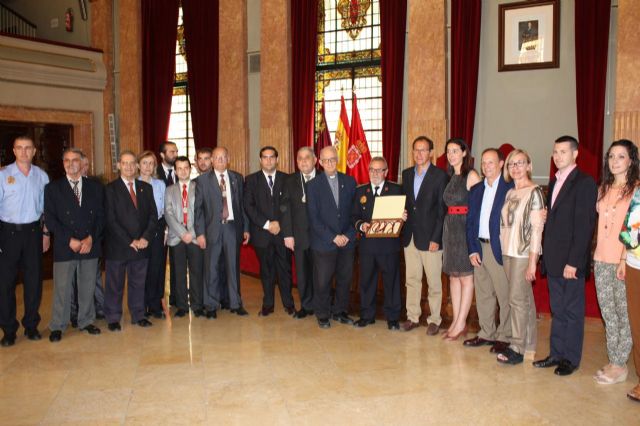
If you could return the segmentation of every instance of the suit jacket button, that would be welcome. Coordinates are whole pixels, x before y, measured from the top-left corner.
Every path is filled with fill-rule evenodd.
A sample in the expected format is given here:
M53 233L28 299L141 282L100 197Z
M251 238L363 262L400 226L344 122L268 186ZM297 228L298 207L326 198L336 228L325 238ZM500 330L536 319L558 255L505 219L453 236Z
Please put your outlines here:
M340 216L342 215L338 214L337 217L340 218Z

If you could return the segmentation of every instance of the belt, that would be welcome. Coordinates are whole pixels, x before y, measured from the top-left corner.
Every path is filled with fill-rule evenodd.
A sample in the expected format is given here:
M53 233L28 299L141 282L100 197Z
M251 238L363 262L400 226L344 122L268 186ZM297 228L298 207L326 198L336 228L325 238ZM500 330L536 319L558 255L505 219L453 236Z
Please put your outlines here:
M449 206L448 209L448 214L458 215L467 214L468 212L468 207L466 206Z
M8 230L17 231L27 231L38 230L42 227L40 221L30 223L22 224L16 224L0 221L0 226Z
M479 241L483 243L487 243L486 244L490 243L490 239L480 238L478 238Z
M234 222L234 220L223 220L222 219L221 224L233 224Z

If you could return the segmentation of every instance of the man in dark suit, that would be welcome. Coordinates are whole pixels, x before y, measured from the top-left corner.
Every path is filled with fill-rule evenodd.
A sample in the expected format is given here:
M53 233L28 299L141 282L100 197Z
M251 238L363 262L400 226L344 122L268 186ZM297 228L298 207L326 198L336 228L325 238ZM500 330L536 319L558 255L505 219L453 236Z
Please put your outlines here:
M291 254L285 247L280 225L282 214L280 205L286 174L277 170L278 152L274 147L267 146L260 149L260 160L261 170L248 176L245 184L244 205L250 224L250 232L252 236L252 243L259 259L261 280L263 288L263 300L260 315L266 316L274 312L274 304L276 273L281 298L285 311L289 315L293 315L295 311L294 303L291 292Z
M591 242L596 218L597 187L593 178L577 169L578 141L570 136L563 136L554 141L553 160L558 170L549 186L548 201L549 210L546 223L543 244L543 260L548 280L552 319L550 341L550 355L544 359L533 363L534 367L545 368L556 366L554 373L561 376L571 375L578 367L581 359L584 333L585 298L585 278L589 271Z
M136 155L130 151L124 151L119 155L118 168L121 176L108 184L105 190L106 223L105 250L106 285L105 292L105 315L110 331L121 331L120 321L122 316L122 301L126 273L128 286L128 307L133 323L145 328L153 324L144 317L145 299L144 287L149 257L148 245L157 231L157 211L151 185L135 178L137 169Z
M45 202L45 223L50 232L54 234L54 263L53 267L54 283L54 296L49 341L54 342L60 341L69 322L73 291L72 286L76 281L78 292L78 312L77 323L81 331L86 331L90 334L100 334L100 329L93 325L95 318L94 297L96 273L101 252L101 237L104 224L103 189L99 182L83 177L81 173L81 150L74 148L67 148L63 155L63 164L66 176L48 184L45 188L44 198Z
M169 141L165 141L159 145L159 153L161 161L156 170L157 177L165 182L166 188L167 188L174 184L178 179L175 172L175 161L178 155L177 145L173 142ZM176 293L176 282L174 261L173 256L169 253L170 275L170 288L169 303L172 307L176 305L176 301L175 297ZM168 247L165 245L165 251L163 259L167 258ZM162 317L161 313L155 312L155 317Z
M157 176L165 182L166 187L173 185L177 180L175 173L175 161L178 155L177 145L174 142L166 141L161 143L159 149L159 154L162 162L157 167Z
M313 261L309 235L310 231L306 206L307 200L307 190L308 182L315 178L317 158L312 148L304 146L298 150L296 161L299 171L290 175L286 180L284 187L283 199L281 205L283 212L281 226L283 232L285 246L294 253L298 293L299 293L301 307L293 316L299 320L313 314Z
M360 286L360 305L361 315L354 325L361 328L375 323L376 305L376 298L378 283L378 273L382 274L384 290L384 303L383 308L389 330L399 330L399 319L401 307L399 261L400 241L398 237L388 238L367 238L366 234L370 227L376 198L384 196L401 195L402 190L400 185L386 180L388 167L386 160L382 157L375 157L370 160L369 171L370 183L359 186L356 190L352 213L352 219L355 229L361 234L358 244L359 250Z
M320 161L325 171L307 184L307 211L311 232L311 247L313 255L314 269L314 309L320 328L330 328L330 317L343 324L353 324L353 320L348 315L349 296L351 284L355 246L355 229L351 222L351 210L355 194L356 184L354 179L337 171L338 154L334 146L321 149ZM331 305L331 283L335 275L335 302Z
M204 271L205 281L203 302L206 310L206 318L213 319L217 317L216 311L220 305L220 288L226 284L229 293L231 312L241 316L249 315L243 307L240 292L239 263L240 245L248 243L250 236L248 229L248 220L244 217L243 200L243 178L239 173L226 169L229 161L227 148L218 147L213 150L213 170L200 176L196 180L194 210L195 218L194 227L198 244L205 251L204 260ZM217 266L222 255L225 261L226 283L221 282Z
M403 170L402 175L402 184L403 192L406 196L406 207L408 218L402 233L406 268L406 283L407 291L406 298L407 320L402 326L405 332L418 327L421 314L421 303L423 268L428 282L428 298L430 314L427 320L427 335L437 335L441 321L442 287L441 275L442 271L442 237L444 217L446 211L443 195L447 182L447 175L431 163L431 156L433 149L433 141L424 136L419 136L413 142L413 158L416 166Z
M464 341L464 346L471 347L490 345L492 353L500 353L508 348L511 335L509 295L509 283L502 264L502 255L500 241L500 216L506 194L514 186L513 182L506 183L502 177L504 162L503 154L497 149L489 148L482 153L481 164L484 180L471 189L468 199L468 210L466 226L468 251L471 264L474 266L474 283L480 330L476 337ZM500 323L496 328L496 299L500 309Z

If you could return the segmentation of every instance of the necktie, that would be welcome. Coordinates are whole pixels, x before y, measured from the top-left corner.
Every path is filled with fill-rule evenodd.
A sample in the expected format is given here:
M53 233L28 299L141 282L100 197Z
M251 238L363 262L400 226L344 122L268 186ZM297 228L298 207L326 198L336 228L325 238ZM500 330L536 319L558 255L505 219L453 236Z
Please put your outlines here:
M137 209L137 199L136 194L133 188L133 182L128 182L129 190L130 195L135 208Z
M167 178L170 185L171 185L175 182L174 181L172 173L173 170L172 169L168 169L168 171Z
M220 174L220 190L222 194L222 204L223 208L222 213L222 219L223 221L227 219L229 215L229 211L227 201L226 187L226 183L224 178L224 174Z
M80 195L79 186L78 188L79 181L71 181L73 185L73 192L78 203L80 206Z
M305 182L308 182L311 178L311 176L307 174L304 175Z
M379 186L375 186L374 191L374 197L380 196L379 195L378 190L379 192Z
M183 184L182 197L183 217L183 221L184 225L187 225L188 215L188 195L187 191L186 184Z
M273 194L273 185L274 185L272 176L270 174L268 177L268 183L271 193L272 196Z

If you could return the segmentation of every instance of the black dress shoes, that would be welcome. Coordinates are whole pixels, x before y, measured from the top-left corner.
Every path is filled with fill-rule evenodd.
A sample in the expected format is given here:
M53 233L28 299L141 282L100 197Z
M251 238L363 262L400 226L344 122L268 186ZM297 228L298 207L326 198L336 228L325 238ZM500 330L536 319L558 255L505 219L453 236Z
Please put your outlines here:
M548 368L552 367L557 366L561 363L562 360L555 358L551 356L549 356L544 359L536 361L532 363L534 367L539 368Z
M555 374L559 376L564 376L571 375L578 367L579 366L573 365L570 361L566 360L562 360L559 364L554 371L554 375Z
M287 315L293 316L296 312L295 307L291 306L284 308Z
M354 324L354 320L348 316L346 312L341 312L343 313L333 314L332 319L341 323L350 325Z
M92 335L96 335L101 334L101 330L97 327L92 324L90 324L85 327L81 328L80 327L80 331L85 331L89 334Z
M179 309L175 312L174 317L181 318L187 315L188 312L186 310L182 309Z
M258 315L261 316L267 316L273 313L274 311L274 307L272 306L263 306L260 311Z
M248 314L248 313L241 305L240 307L233 309L230 310L230 312L235 314L239 316L247 316Z
M495 341L494 345L491 347L490 351L491 353L495 353L497 354L505 352L507 348L511 345L507 342L501 341Z
M62 338L62 332L59 330L55 330L51 332L49 337L49 341L53 343L54 342L59 342Z
M194 311L193 312L194 316L197 317L201 317L206 315L204 310L202 309L198 309Z
M96 313L96 317L95 315L96 320L101 320L105 319L105 315L102 313Z
M153 325L150 321L144 318L134 323L141 327L146 328L144 327L149 327Z
M3 338L0 341L0 346L5 347L13 346L15 343L16 338L16 334L14 333L5 333Z
M209 310L208 312L207 310L205 315L207 319L215 319L217 318L217 314L215 310Z
M360 318L354 323L354 327L359 328L363 328L369 325L375 324L375 319L368 319Z
M41 339L41 335L38 331L38 330L34 328L29 328L31 329L25 329L25 335L29 340L36 341Z
M329 319L325 318L320 318L317 320L320 328L325 329L327 329L331 327L331 325Z
M471 347L477 347L487 345L493 345L496 343L493 341L484 339L477 336L476 337L469 339L465 340L463 343L464 346Z
M220 305L220 309L223 310L228 310L230 309L230 305L228 301L222 301Z
M301 309L294 313L293 317L297 319L302 319L308 316L307 311L303 308L301 308Z
M112 323L108 323L108 329L113 332L117 331L121 331L121 325L117 322L110 322Z
M395 320L389 320L391 321L387 321L387 326L389 330L400 330L400 326L399 321Z
M73 318L70 320L72 328L77 328L78 326L77 318Z

